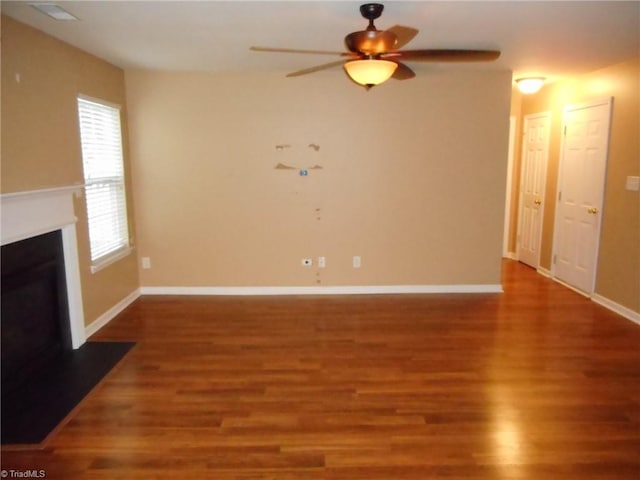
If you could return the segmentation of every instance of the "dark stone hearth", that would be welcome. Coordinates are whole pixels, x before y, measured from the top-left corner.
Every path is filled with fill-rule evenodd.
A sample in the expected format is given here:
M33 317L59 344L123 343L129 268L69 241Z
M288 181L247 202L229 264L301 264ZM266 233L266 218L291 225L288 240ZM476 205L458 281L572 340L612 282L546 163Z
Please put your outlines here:
M136 343L126 342L88 342L78 349L66 351L59 355L42 369L38 375L9 394L2 396L1 417L1 443L14 445L21 444L40 444L111 370Z

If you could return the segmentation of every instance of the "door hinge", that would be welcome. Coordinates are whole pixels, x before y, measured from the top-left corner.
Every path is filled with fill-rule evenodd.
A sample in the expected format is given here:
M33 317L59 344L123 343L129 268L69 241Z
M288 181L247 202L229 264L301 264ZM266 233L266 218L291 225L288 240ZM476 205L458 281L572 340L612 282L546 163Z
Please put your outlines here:
M553 257L553 264L555 265L557 262L557 255L554 254Z
M562 192L560 191L559 190L558 197L558 201L561 201L562 196Z
M566 136L567 130L567 126L565 125L563 129L563 135Z

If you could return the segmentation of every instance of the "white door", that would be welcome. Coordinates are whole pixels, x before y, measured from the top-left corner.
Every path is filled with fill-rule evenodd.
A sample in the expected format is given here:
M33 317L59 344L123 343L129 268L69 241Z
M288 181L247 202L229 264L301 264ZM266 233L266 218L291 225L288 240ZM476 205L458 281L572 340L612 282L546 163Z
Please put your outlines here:
M603 204L604 186L608 147L611 99L607 99L603 101L567 107L564 113L564 135L560 164L554 242L553 273L556 278L588 294L594 292L597 254Z
M549 112L524 116L523 143L520 186L520 203L518 229L518 260L535 268L539 266L543 211L543 204L546 174L546 169L549 146L549 133L550 117Z

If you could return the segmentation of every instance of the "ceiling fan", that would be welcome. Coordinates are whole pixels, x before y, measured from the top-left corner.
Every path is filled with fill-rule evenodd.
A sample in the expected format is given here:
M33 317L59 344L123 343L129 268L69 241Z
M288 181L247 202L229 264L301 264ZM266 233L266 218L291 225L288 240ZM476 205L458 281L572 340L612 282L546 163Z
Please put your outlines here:
M368 89L391 78L403 80L415 77L415 72L403 62L479 62L496 60L500 55L500 51L490 50L438 49L400 50L417 35L418 30L411 27L397 25L387 30L377 30L373 21L381 16L384 6L376 2L360 5L360 13L369 23L365 30L350 33L344 39L348 52L336 52L320 50L308 50L251 46L250 50L261 52L297 53L336 55L347 58L289 73L286 77L295 77L342 65L351 79Z

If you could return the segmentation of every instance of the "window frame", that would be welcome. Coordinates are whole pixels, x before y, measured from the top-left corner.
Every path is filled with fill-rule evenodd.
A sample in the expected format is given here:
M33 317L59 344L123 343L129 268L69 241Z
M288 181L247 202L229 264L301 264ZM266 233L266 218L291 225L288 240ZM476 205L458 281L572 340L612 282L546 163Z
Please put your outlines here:
M79 93L76 100L76 106L82 165L87 225L87 230L89 238L89 251L91 272L95 273L127 256L133 251L127 195L122 124L122 109L121 105ZM91 172L87 172L87 162L85 162L85 150L86 146L83 141L81 111L81 102L91 103L117 111L118 132L117 137L119 144L116 148L118 151L117 155L120 163L116 168L121 172L116 175L107 175L91 177ZM120 240L120 245L94 257L95 236L92 242L92 221L90 215L89 199L90 195L89 189L101 184L111 185L111 188L106 188L102 192L120 195L116 201L116 215L123 224L123 228L117 229L121 235L113 237Z

